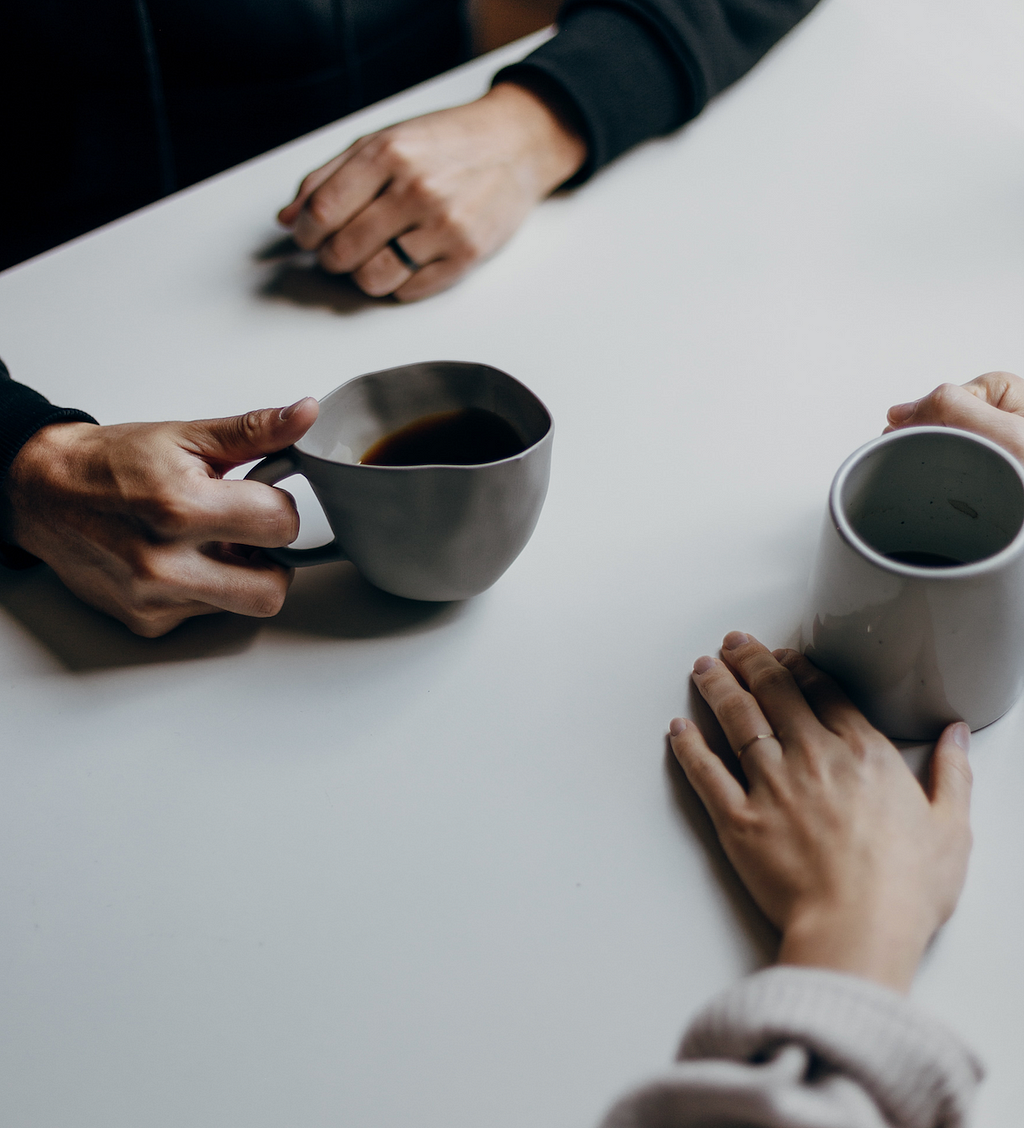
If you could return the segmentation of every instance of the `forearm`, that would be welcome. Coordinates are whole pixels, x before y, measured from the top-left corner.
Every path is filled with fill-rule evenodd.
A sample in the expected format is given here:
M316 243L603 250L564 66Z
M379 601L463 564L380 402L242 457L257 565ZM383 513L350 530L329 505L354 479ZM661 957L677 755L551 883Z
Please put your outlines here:
M589 0L570 0L560 9L559 34L521 62L500 72L495 81L527 82L532 75L557 88L581 125L588 158L573 180L577 183L632 146L648 138L669 132L702 111L708 100L743 75L816 4L817 0L615 0L596 4Z
M895 993L858 977L822 970L775 967L749 977L717 997L691 1025L681 1047L678 1064L628 1095L609 1114L601 1128L711 1128L751 1122L768 1128L814 1128L825 1123L841 1128L956 1128L964 1124L982 1069L973 1054L950 1032Z

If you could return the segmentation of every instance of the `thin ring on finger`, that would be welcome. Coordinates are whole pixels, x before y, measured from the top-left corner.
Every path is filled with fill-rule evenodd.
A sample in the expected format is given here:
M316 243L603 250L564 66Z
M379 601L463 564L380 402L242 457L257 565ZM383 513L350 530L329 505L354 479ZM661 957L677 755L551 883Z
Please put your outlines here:
M420 264L408 254L399 241L397 236L390 239L387 244L403 266L414 273L418 272L422 268Z
M736 750L735 754L739 760L747 750L758 742L767 739L777 739L773 732L762 733L757 734L745 742Z

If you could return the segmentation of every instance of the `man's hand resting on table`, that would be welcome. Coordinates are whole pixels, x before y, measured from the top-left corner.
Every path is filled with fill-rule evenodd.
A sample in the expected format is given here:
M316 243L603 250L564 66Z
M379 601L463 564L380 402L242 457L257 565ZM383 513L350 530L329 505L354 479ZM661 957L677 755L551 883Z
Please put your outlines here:
M917 401L896 405L889 409L887 431L916 426L941 425L960 428L987 437L1008 451L1024 464L1024 379L1005 372L989 372L963 385L944 384Z
M934 748L927 791L922 788L890 741L870 725L834 681L793 650L768 651L761 643L739 631L725 636L720 660L702 656L694 665L693 680L718 719L745 775L745 787L732 775L693 722L675 718L669 728L674 753L712 819L724 849L750 893L781 934L779 963L827 968L858 975L906 992L929 939L954 909L964 882L971 843L969 816L971 773L966 753L970 733L963 722L948 726Z
M5 539L48 563L68 587L83 600L121 620L135 633L154 638L167 632L189 617L226 610L245 615L272 616L281 608L292 574L250 546L277 547L291 543L299 529L293 500L284 491L254 482L221 480L225 471L288 446L306 432L317 416L317 401L308 397L286 409L268 409L226 419L99 426L89 423L62 423L41 428L17 453L1 490Z
M531 208L574 174L586 158L585 144L567 122L537 95L519 85L501 82L476 102L409 120L362 138L304 180L294 201L279 213L280 222L293 229L295 241L305 250L318 250L321 266L334 273L351 273L356 284L370 296L393 294L401 300L419 300L449 286L473 265L490 255L509 239ZM388 245L393 238L418 269L414 270Z

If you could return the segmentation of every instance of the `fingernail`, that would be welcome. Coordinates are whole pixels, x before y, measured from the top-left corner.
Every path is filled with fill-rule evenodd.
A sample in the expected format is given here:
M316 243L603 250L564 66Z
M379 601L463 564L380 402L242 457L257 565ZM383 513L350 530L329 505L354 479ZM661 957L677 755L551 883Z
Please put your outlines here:
M954 742L965 752L969 751L970 743L970 730L968 725L963 722L959 722L952 727L951 736Z
M749 643L750 639L748 635L742 632L734 631L726 635L723 641L723 645L725 649L732 650Z
M288 406L281 409L279 415L280 421L286 421L292 416L299 406L305 402L309 397L303 397L303 398Z
M714 667L715 661L712 657L704 656L697 659L693 667L694 673L700 675L705 673Z
M914 413L920 401L918 400L896 405L890 408L887 414L888 419L896 423L903 422L910 418Z
M677 736L685 730L687 726L687 720L678 717L671 720L669 726L669 734L674 737Z

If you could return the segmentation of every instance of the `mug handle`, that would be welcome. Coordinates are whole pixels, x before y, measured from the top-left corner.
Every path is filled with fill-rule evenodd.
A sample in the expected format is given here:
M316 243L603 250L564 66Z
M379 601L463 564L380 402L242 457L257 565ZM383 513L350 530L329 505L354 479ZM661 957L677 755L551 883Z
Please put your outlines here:
M276 562L287 567L302 567L349 559L335 538L327 544L307 549L296 549L289 547L266 548L260 549L264 554ZM300 470L291 447L265 458L246 474L245 479L259 482L271 486Z

